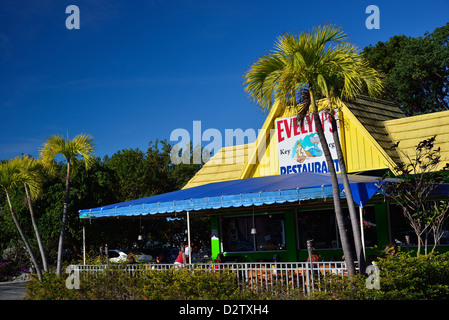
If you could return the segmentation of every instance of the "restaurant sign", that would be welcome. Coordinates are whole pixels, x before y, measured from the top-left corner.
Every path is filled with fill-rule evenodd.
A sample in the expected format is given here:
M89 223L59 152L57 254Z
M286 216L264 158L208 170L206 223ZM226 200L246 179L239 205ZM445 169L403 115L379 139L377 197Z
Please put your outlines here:
M305 116L302 126L297 125L296 116L276 120L276 129L278 148L279 164L280 174L286 174L307 172L328 173L328 168L321 143L316 130L313 114L310 113ZM319 114L326 139L329 147L336 171L339 172L339 168L330 119L329 113L322 110ZM338 112L335 116L338 117Z

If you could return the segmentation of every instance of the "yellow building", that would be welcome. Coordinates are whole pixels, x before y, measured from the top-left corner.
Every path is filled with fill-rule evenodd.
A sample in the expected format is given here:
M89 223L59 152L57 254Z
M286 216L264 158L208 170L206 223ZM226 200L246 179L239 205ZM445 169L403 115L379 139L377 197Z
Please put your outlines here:
M449 161L449 111L435 113L410 117L406 117L398 107L386 101L362 96L350 103L344 103L339 110L340 138L348 173L358 174L363 173L367 174L371 171L389 169L393 171L400 161L405 161L404 155L391 147L399 142L399 148L413 156L414 147L424 139L437 135L435 147L440 147L442 159ZM268 115L261 131L266 133L258 136L256 142L243 145L225 147L215 154L186 185L184 189L215 182L274 175L280 174L278 148L276 136L276 120L296 116L297 112L294 108L282 110L276 102ZM270 130L275 133L270 135Z
M339 128L340 139L348 174L377 175L388 170L393 172L398 163L406 160L403 153L391 147L398 143L401 150L413 158L414 148L420 141L436 135L435 147L441 147L442 162L449 162L449 111L410 117L406 117L398 107L386 101L361 96L353 102L342 104L338 110ZM289 119L296 117L298 111L293 108L284 110L276 102L268 115L261 131L255 142L243 145L225 147L215 154L186 185L184 189L217 182L283 174L280 168L287 168L280 165L279 131L288 129ZM290 261L305 259L306 255L304 236L314 237L318 251L327 258L337 257L335 248L339 248L337 232L325 229L328 224L335 226L331 201L317 205L310 202L290 210L284 210L283 235L287 234L288 254L279 253L283 259ZM364 209L364 234L367 247L377 246L381 247L390 242L404 243L404 236L410 229L398 209L383 198L379 197ZM233 256L247 260L270 259L271 251L263 252L256 249L252 252L232 248L227 243L229 239L227 225L231 223L243 230L245 221L251 213L242 209L240 214L223 212L219 219L211 216L213 233L218 235L212 243L213 253L224 252L231 260ZM256 218L268 213L270 209L266 207L256 213ZM278 123L284 121L284 127L277 127ZM299 171L298 166L293 165L292 167ZM310 224L317 226L310 229ZM309 226L305 227L305 220ZM291 233L295 234L292 239Z

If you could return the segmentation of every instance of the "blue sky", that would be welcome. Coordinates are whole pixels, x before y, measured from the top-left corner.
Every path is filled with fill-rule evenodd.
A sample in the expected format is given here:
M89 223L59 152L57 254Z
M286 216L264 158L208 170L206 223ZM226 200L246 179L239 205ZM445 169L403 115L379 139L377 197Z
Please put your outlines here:
M84 1L46 0L38 1L0 0L0 159L9 159L22 153L37 157L41 146L48 136L54 133L72 136L81 133L90 133L96 140L96 156L112 155L120 149L137 148L146 151L149 141L168 139L175 128L183 128L192 132L193 121L201 121L202 131L214 127L224 133L225 129L259 129L267 116L250 103L243 91L242 76L252 62L272 49L277 36L285 32L295 33L322 24L331 23L341 26L348 34L351 41L362 49L368 45L387 40L394 35L421 36L448 22L449 4L448 0L416 1L412 0L382 1L377 0L321 1L279 0L275 1L155 0L88 0ZM366 7L373 4L380 8L380 30L369 30L365 27ZM68 30L65 25L67 5L78 5L80 12L80 30Z

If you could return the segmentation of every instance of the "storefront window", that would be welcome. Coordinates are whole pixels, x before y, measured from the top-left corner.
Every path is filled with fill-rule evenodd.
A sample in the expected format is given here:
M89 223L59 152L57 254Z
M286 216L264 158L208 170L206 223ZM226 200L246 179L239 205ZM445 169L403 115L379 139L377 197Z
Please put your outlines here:
M248 216L228 217L222 219L223 243L223 248L225 252L258 251L270 251L285 250L285 222L283 214L257 214Z
M411 226L409 222L405 217L403 213L403 209L398 205L394 204L390 204L390 212L389 216L390 220L391 241L396 243L398 246L407 247L406 235L410 236L409 237L409 245L413 246L417 246L418 239L415 232ZM442 245L449 244L449 232L447 224L443 229L442 236L437 244ZM434 237L432 232L429 232L428 239L428 245L434 245ZM423 237L425 237L423 233Z
M319 210L315 211L298 212L298 221L299 243L301 249L307 248L307 240L314 240L314 245L315 249L335 248L339 248L339 242L337 239L337 232L335 216L334 212L331 210Z
M338 228L334 210L328 209L329 210L298 211L298 229L299 245L301 249L307 248L307 240L313 240L315 250L316 249L324 249L341 248L340 240L338 234ZM369 206L363 209L363 225L365 246L370 247L377 244L377 229L375 217L375 211L373 206ZM348 209L344 207L343 212L345 228L352 244L353 237L350 218Z
M403 209L399 206L394 204L390 204L389 211L391 235L391 241L395 243L400 246L406 247L407 243L406 242L406 236L409 235L409 245L417 245L417 238L415 233L410 225L404 216Z

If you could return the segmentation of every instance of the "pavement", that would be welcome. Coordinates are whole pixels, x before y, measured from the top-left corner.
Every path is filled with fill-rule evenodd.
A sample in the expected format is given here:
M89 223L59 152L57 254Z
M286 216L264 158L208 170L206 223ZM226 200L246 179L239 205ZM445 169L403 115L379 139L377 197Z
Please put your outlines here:
M0 282L0 300L22 300L26 295L26 281L14 281L10 282Z

